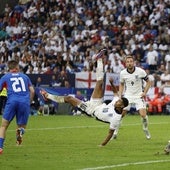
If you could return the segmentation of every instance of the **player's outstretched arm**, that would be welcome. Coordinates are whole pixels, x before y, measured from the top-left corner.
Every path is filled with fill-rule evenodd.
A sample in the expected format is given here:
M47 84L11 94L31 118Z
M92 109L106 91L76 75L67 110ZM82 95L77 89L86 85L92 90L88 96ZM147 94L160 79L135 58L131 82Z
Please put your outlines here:
M113 82L113 78L110 78L109 80L112 90L114 94L114 95L119 96L118 93L118 91Z
M114 131L115 130L109 129L108 135L107 136L103 142L102 141L101 145L98 146L104 146L109 142L113 135Z
M119 88L119 97L121 98L123 94L124 88L124 83L121 83L120 81Z

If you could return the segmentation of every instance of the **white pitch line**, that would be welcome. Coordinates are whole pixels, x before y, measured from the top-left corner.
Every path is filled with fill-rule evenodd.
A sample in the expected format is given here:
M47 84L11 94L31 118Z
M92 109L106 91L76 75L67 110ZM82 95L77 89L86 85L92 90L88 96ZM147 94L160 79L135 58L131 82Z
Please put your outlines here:
M157 123L149 123L149 125L154 125L165 124L169 124L169 122L159 122ZM141 123L127 124L123 124L122 122L122 126L132 126L141 125Z
M65 126L57 127L46 128L42 128L30 129L25 129L28 131L35 131L50 130L55 130L66 129L70 129L85 128L97 128L95 127L101 128L107 126L108 126L108 124L105 124L101 125L96 125L82 126L67 126L69 127ZM141 125L141 123L136 123L132 124L123 124L120 126L134 126ZM160 125L165 124L169 124L169 122L160 122L158 123L150 123L150 125L153 125L162 124ZM16 131L14 130L7 130L10 131Z
M123 167L131 165L142 165L146 164L159 163L166 162L170 162L170 160L155 160L151 161L147 161L141 162L127 163L120 164L107 166L96 167L92 168L85 168L80 170L96 170L107 169L119 167Z
M63 126L64 127L60 126L62 127L56 127L46 128L42 128L28 129L25 130L29 131L34 131L49 130L55 130L66 129L70 129L85 128L90 128L88 127L93 128L100 127L104 127L107 125L95 125L93 126L67 126L69 127ZM14 130L7 130L10 131L16 131Z

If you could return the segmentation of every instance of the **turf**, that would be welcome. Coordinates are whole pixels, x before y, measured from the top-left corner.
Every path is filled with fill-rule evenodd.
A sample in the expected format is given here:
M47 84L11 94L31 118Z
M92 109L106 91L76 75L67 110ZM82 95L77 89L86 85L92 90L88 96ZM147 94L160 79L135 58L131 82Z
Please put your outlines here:
M109 125L85 116L63 116L30 116L29 123L24 138L23 145L19 147L15 145L15 120L13 121L8 130L4 148L4 152L0 157L0 170L68 170L91 170L104 169L111 170L109 169L122 170L169 170L170 160L170 155L164 155L162 151L170 138L170 116L149 116L149 126L152 137L151 141L146 139L142 130L141 121L139 115L128 115L124 118L120 129L118 138L109 142L108 146L102 147L98 146L107 135Z

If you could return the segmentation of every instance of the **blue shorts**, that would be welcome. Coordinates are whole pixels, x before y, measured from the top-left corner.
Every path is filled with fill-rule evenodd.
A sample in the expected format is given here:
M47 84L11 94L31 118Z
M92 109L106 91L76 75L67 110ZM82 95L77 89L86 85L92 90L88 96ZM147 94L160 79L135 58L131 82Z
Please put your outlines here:
M17 125L25 125L27 124L30 112L30 105L26 103L20 102L11 102L7 101L7 103L6 103L3 115L3 118L8 121L11 122L16 115L16 121Z

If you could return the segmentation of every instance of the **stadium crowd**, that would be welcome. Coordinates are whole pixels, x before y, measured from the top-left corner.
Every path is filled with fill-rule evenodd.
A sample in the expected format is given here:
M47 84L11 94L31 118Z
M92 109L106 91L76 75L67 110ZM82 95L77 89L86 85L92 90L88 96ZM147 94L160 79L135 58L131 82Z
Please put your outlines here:
M104 65L105 67L105 72L119 73L124 67L124 57L130 54L134 56L136 60L136 65L148 70L154 80L154 86L161 86L162 83L170 81L170 50L169 46L170 42L170 0L164 0L81 0L32 0L25 3L19 3L12 9L7 3L3 13L0 17L0 74L7 72L6 62L12 59L18 60L21 69L27 74L56 74L56 77L60 73L74 73L82 71L95 71L95 66L92 61L92 56L99 50L103 48L108 48Z

